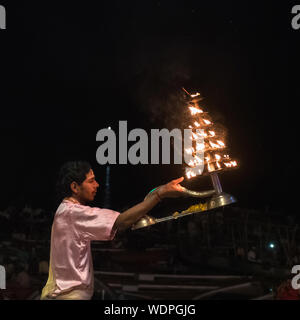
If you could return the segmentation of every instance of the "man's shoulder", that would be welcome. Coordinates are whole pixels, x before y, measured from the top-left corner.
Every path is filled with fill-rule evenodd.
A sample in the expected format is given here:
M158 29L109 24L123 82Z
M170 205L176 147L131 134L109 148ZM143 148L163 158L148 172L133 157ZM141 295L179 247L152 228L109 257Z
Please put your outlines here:
M112 214L117 212L114 210L92 206L75 203L68 201L62 201L57 210L55 215L59 216L72 213L73 215L80 214L88 214L90 215L100 213L104 213L108 214L110 213Z
M64 201L62 201L57 209L56 214L60 214L72 211L86 211L91 209L91 207L84 205L81 204Z

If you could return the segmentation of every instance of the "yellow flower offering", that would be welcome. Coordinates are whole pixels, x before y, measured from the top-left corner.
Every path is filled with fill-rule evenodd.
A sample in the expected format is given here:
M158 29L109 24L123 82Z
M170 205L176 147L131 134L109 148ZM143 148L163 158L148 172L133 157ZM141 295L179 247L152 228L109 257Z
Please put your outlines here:
M189 207L189 208L185 210L180 212L176 211L177 212L173 213L173 217L175 218L182 214L185 214L193 212L206 211L207 209L207 203L199 203L194 205L193 205Z

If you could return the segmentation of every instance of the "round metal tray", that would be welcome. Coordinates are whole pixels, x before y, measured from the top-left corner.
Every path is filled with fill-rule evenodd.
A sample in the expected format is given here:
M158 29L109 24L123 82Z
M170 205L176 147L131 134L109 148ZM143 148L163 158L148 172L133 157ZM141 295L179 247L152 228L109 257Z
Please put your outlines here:
M202 213L205 212L234 203L237 201L233 196L226 193L220 193L222 194L217 194L215 195L206 202L206 210L193 211L182 213L177 214L179 215L174 216L173 214L162 218L155 218L151 216L147 215L146 215L134 224L131 229L134 230L143 228L151 226L158 223L171 220L175 220L192 214Z

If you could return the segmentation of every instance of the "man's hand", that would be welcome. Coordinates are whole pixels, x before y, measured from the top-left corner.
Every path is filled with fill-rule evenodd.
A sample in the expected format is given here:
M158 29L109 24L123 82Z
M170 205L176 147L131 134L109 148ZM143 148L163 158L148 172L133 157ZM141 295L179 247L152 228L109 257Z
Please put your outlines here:
M114 227L120 230L125 230L131 226L135 223L142 217L146 214L157 204L160 199L169 197L174 198L184 195L183 188L180 184L184 179L183 177L173 180L170 182L157 188L153 191L148 194L143 201L136 205L128 209L117 217Z
M178 197L183 196L183 188L180 184L184 179L184 177L181 177L170 182L157 188L156 192L157 192L159 197L162 198L174 198Z

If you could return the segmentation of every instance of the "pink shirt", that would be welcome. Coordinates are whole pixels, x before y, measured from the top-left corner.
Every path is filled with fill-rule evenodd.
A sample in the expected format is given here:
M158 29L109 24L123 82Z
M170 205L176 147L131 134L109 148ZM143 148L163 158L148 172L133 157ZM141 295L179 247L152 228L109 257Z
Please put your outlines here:
M51 241L50 260L49 277L46 285L43 290L41 299L53 299L62 297L73 299L90 299L93 294L93 265L90 244L90 240L111 240L115 237L116 230L112 230L115 222L120 213L112 210L86 206L74 203L68 200L64 200L57 209L52 226Z

